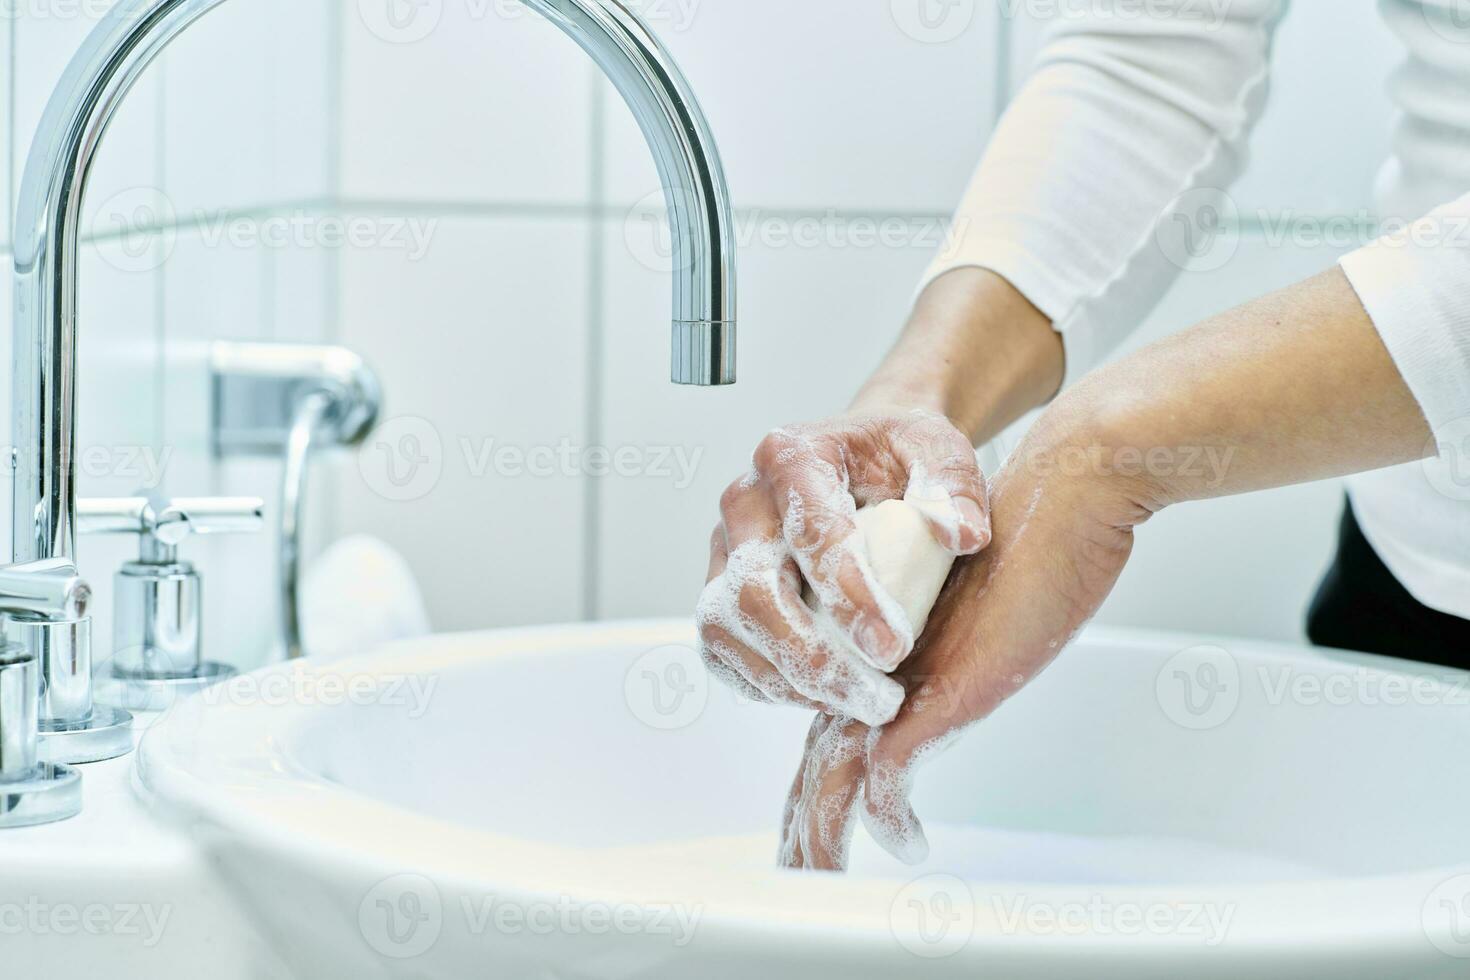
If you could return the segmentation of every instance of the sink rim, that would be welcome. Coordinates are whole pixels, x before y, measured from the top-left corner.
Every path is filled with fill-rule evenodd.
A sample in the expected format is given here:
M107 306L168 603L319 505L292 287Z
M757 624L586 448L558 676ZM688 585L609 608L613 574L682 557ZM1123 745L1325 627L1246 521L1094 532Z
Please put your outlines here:
M889 937L894 901L908 880L799 874L776 869L714 869L640 860L636 848L609 851L552 844L471 828L371 797L310 772L294 760L278 725L306 725L316 708L309 705L279 705L271 728L248 715L259 706L208 705L197 695L176 706L146 733L135 759L136 784L149 802L183 815L217 845L234 835L301 862L369 880L409 872L429 877L446 893L574 897L575 902L698 906L706 926L717 921L772 935L839 936L850 945L861 936ZM1229 947L1338 945L1345 934L1398 943L1424 940L1420 905L1437 885L1470 870L1467 863L1393 874L1324 877L1284 882L1199 883L1187 885L1189 901L1234 906ZM329 664L299 661L262 668L252 678L305 670L313 676L432 671L499 657L607 646L657 646L693 642L690 621L660 619L513 628L436 636L392 645ZM1327 661L1417 677L1416 664L1382 657L1237 638L1090 627L1086 638L1100 643L1177 649L1215 643L1265 659ZM1005 902L1017 896L1037 905L1071 905L1103 894L1110 903L1148 906L1180 900L1179 885L1087 885L968 880L971 894ZM981 913L976 928L988 943L1056 943L1075 954L1089 943L1178 946L1181 937L1164 935L1075 935L1019 929L984 931L988 920ZM227 768L208 779L188 756L200 740L189 725L206 725L213 739L231 744ZM391 830L395 849L386 855L380 845ZM1462 672L1425 666L1440 678Z

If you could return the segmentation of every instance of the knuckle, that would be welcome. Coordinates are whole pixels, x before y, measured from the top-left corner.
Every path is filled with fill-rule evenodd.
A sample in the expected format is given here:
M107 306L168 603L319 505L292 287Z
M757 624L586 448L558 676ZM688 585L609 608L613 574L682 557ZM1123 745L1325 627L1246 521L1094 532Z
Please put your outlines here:
M752 459L756 471L761 474L766 474L786 463L790 451L795 447L796 441L789 432L778 429L768 433L760 440L753 454Z

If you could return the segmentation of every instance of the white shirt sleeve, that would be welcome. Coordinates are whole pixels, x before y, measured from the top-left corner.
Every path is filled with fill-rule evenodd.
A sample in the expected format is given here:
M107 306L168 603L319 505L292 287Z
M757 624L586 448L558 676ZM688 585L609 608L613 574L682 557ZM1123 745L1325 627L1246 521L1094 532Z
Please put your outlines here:
M1266 97L1273 32L1284 10L1284 0L1236 0L1223 4L1186 0L1154 0L1143 17L1135 0L1093 0L1089 14L1066 13L1053 23L1035 71L1003 117L958 211L948 244L926 273L923 284L956 267L979 266L1003 275L1051 320L1064 339L1068 382L1080 377L1141 322L1180 271L1179 257L1186 254L1197 214L1177 212L1196 189L1227 187L1244 166L1247 138Z
M1470 198L1469 194L1406 227L1392 229L1376 243L1342 258L1341 264L1439 442L1442 455L1465 451L1459 441L1470 437Z

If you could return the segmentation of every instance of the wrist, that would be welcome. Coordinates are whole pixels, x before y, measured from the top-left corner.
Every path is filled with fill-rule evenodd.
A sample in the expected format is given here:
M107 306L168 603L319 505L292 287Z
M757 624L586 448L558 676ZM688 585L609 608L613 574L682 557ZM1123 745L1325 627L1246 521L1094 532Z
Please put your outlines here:
M854 401L852 411L871 414L918 409L942 414L977 444L987 441L1024 413L1049 401L1060 385L1064 366L1061 342L1047 317L1001 276L979 267L951 270L932 281L923 291L897 344Z

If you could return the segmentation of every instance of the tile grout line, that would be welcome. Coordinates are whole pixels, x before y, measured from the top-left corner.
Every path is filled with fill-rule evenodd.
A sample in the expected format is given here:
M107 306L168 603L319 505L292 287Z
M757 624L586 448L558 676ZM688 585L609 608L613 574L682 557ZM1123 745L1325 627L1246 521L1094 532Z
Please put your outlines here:
M588 445L599 446L603 438L602 409L604 358L604 335L606 327L605 251L602 222L593 216L583 220L584 230L588 237L587 310L586 432ZM595 621L600 611L600 578L602 485L596 476L584 476L582 612L584 620ZM589 86L591 90L589 196L592 215L598 214L606 200L606 110L602 77L598 71L589 69Z
M168 311L167 298L167 260L160 263L154 274L154 293L157 340L157 370L155 388L156 434L160 452L167 440ZM156 186L162 188L167 186L168 129L167 124L167 84L168 60L161 57L153 69L157 78L155 148L156 157L154 171Z
M995 50L994 93L995 100L993 109L992 132L999 123L1011 100L1013 48L1014 35L1013 22L1002 5L998 13Z
M343 183L345 78L346 67L344 10L342 4L334 3L331 7L328 37L328 78L327 111L330 115L326 173L328 185L325 189L329 209L341 211ZM340 255L334 249L327 255L323 271L326 326L326 336L329 342L340 344L342 335L340 284L342 280Z
M5 240L11 241L14 234L16 187L17 175L15 171L16 149L16 92L17 82L15 68L17 57L17 39L19 18L11 19L7 40L7 61L5 69L7 75L5 148L7 169L7 179L5 212L7 225Z

